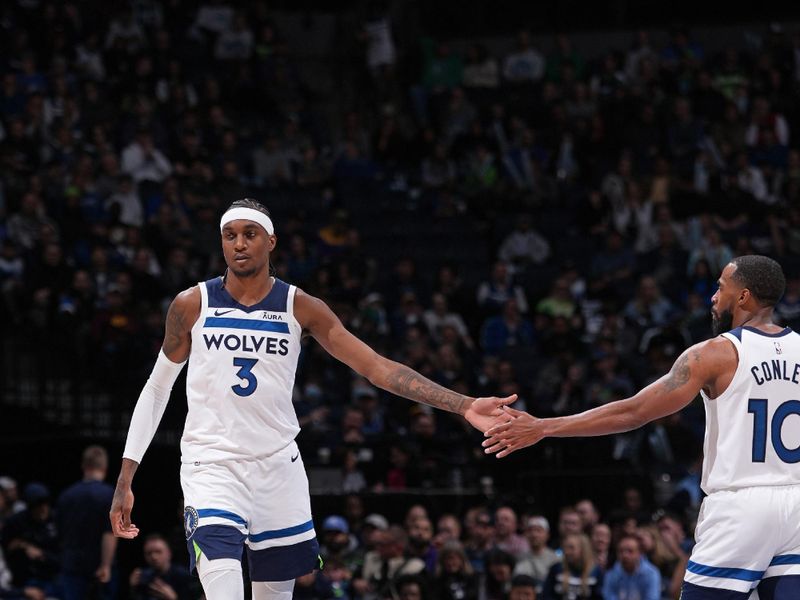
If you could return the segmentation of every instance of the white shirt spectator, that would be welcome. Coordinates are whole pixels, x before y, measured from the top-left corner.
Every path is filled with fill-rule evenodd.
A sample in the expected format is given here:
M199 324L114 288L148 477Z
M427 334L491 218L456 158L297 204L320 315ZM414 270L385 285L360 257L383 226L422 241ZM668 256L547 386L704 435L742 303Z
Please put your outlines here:
M91 79L97 81L102 81L106 75L102 54L99 52L98 48L90 47L85 44L80 44L76 50L76 66Z
M216 33L221 33L230 29L234 16L234 12L232 8L224 4L212 1L200 7L195 20L194 26L204 30Z
M482 88L493 89L499 87L499 70L497 62L494 58L488 57L481 62L465 65L463 71L463 85L468 88Z
M545 61L541 54L533 48L528 48L508 55L504 61L503 74L506 80L513 83L517 83L538 82L542 77L544 73Z
M135 227L141 227L144 223L144 213L142 204L135 190L128 180L120 185L119 189L105 201L107 210L114 205L120 205L120 215L119 219L122 224Z
M145 37L144 31L133 18L131 12L127 13L111 22L105 41L105 48L112 48L119 38L126 41L125 46L130 53L134 53L144 45Z
M122 152L122 170L133 177L135 182L146 181L162 182L172 173L172 165L162 152L152 145L152 140L138 136L136 140L127 146Z
M279 141L274 138L269 138L264 146L256 149L253 153L253 166L255 178L259 183L274 186L291 180L292 174L292 165L290 156L281 146Z
M218 38L215 47L214 55L217 60L248 60L252 54L254 45L254 36L252 31L247 26L243 16L237 16L233 27L221 33Z
M385 65L393 65L396 60L396 49L392 38L391 25L388 18L383 17L378 19L366 22L364 27L367 43L366 54L367 64L370 69L376 69Z
M754 198L760 202L767 203L775 199L770 197L768 188L762 171L757 167L750 165L745 168L738 171L737 176L737 181L740 188L744 191L752 194Z
M537 232L532 229L523 228L519 228L509 234L502 243L498 255L499 259L508 263L531 262L538 265L544 263L550 255L550 247L548 241Z

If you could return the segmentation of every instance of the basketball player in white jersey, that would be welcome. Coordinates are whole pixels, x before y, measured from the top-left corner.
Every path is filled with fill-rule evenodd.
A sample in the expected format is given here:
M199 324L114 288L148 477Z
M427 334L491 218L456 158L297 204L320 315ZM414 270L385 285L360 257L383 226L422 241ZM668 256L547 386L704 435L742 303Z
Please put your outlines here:
M681 600L738 600L748 598L756 587L761 600L800 599L800 376L800 334L772 323L773 308L783 294L786 280L779 264L764 256L739 256L723 269L712 302L712 322L716 337L688 348L675 362L670 372L633 396L576 415L542 420L510 408L486 434L485 451L502 457L547 437L595 436L628 431L682 409L700 393L705 401L706 419L702 488L708 495L703 501L696 530L696 542L684 579Z
M133 539L139 531L131 522L133 476L159 424L174 382L188 359L187 390L188 412L181 444L181 482L185 503L184 522L192 564L196 568L208 600L238 600L244 597L241 560L246 549L255 600L287 600L292 597L294 579L318 567L318 546L311 516L308 483L295 440L299 427L291 401L302 331L307 330L328 352L380 387L400 396L463 415L474 426L484 432L505 403L513 402L515 397L473 399L439 386L408 367L380 356L349 332L324 302L269 275L269 258L277 240L268 210L253 200L234 201L220 221L224 257L228 267L225 275L199 284L177 295L168 310L164 342L152 373L142 391L132 417L110 515L115 536Z

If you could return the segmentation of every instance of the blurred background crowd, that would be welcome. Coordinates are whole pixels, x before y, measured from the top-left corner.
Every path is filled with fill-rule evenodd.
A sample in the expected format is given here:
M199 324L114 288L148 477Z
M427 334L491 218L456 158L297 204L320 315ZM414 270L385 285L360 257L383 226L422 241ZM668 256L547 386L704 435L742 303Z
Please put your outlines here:
M40 579L13 558L46 562L50 584L59 578L61 539L49 508L72 479L84 439L100 440L112 450L112 477L131 411L161 343L165 310L175 293L223 272L217 218L234 199L253 196L271 210L279 242L271 260L278 276L327 301L351 331L380 351L448 387L473 395L520 394L517 407L541 416L573 413L629 395L665 372L685 346L710 336L709 304L721 268L736 254L766 253L783 263L789 287L776 312L783 323L795 327L800 316L800 149L794 135L799 129L800 38L786 22L726 29L653 28L606 36L520 31L491 38L440 35L422 26L410 3L364 2L338 14L276 11L266 2L132 0L120 3L19 0L0 6L0 311L2 440L0 534L9 570L0 569L0 598ZM603 580L626 543L659 567L662 597L674 597L673 573L684 556L699 500L698 472L704 424L699 404L633 433L595 440L549 441L501 462L482 456L479 435L455 417L385 395L306 340L294 400L329 569L297 588L303 597L378 597L507 598L516 573L547 598L602 597ZM184 410L181 379L150 455L175 461ZM22 514L45 539L27 540L45 554L15 542L12 514ZM175 520L179 492L175 481L162 493L169 510L153 518L163 531ZM577 573L576 595L567 595L551 565ZM124 559L119 589L136 588L129 576L141 550ZM145 542L173 553L184 552L168 532ZM602 534L583 509L572 519L578 499L600 509ZM400 557L408 590L380 566ZM414 496L426 514L409 517ZM505 20L506 33L525 24Z

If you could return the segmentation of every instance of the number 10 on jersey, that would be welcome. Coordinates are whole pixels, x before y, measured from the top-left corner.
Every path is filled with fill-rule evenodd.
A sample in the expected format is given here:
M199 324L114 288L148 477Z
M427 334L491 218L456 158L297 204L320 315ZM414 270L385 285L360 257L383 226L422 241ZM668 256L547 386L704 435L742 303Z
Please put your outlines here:
M790 400L781 404L776 410L773 416L770 429L770 436L772 445L778 457L785 463L795 463L800 462L800 446L793 449L788 448L784 445L781 435L785 420L792 415L800 415L800 400ZM765 462L767 441L768 399L750 399L748 403L748 412L754 415L752 458L752 462Z

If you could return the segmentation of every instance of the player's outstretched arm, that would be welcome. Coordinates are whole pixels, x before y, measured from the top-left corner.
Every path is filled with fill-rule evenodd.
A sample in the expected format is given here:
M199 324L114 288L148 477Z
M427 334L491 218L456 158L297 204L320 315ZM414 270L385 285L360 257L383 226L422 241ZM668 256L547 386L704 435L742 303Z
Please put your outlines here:
M715 386L720 375L736 358L736 352L732 344L723 338L716 338L691 347L680 355L668 373L630 398L617 401L574 415L555 418L539 419L527 413L508 408L503 409L506 415L500 418L486 433L487 439L482 443L486 453L496 453L499 459L517 450L534 444L546 437L564 437L597 436L623 432L638 428L646 423L678 411L694 399L701 389Z
M516 395L507 397L473 398L450 390L428 379L409 367L381 356L346 329L338 318L323 301L298 290L295 301L295 314L300 324L332 355L369 380L372 384L402 397L440 409L460 414L477 429L484 431L498 419L503 418L502 407L515 401Z
M164 342L152 372L141 392L131 419L119 477L117 481L110 512L112 530L115 536L130 539L137 536L139 530L131 522L131 513L134 501L132 490L132 481L137 468L154 435L166 407L172 387L188 356L191 348L190 331L199 314L201 301L199 288L195 286L179 294L172 302L167 313Z

